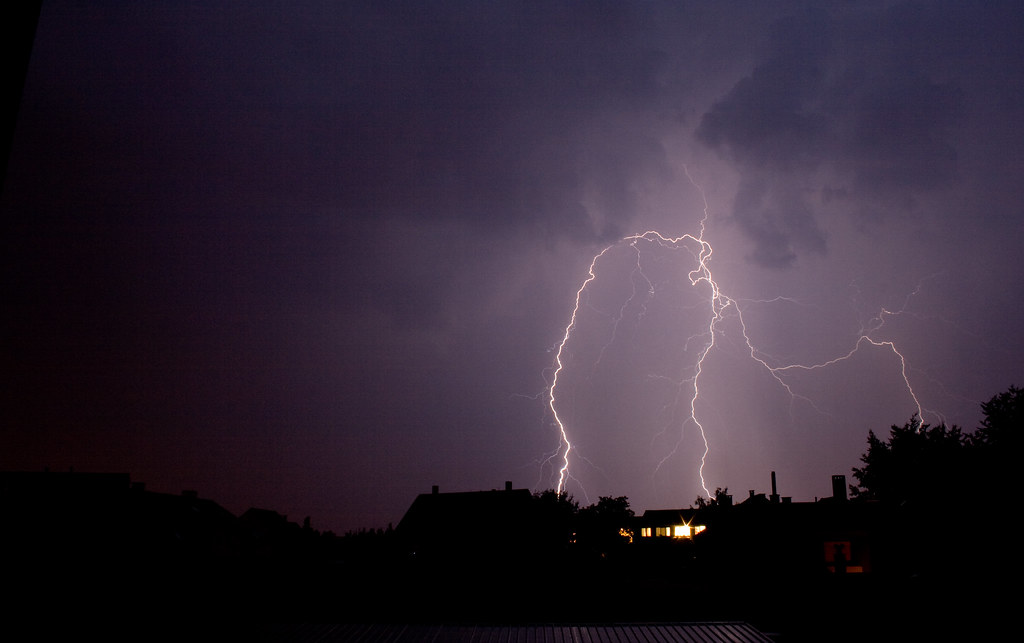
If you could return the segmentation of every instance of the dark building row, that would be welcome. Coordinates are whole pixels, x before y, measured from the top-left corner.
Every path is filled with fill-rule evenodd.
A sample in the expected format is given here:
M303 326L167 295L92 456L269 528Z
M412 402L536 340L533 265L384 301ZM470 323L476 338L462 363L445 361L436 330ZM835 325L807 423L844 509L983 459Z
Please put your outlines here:
M833 496L811 502L793 502L777 493L775 472L771 472L772 493L768 495L751 490L743 501L734 504L732 496L723 494L699 508L648 510L633 523L634 540L639 546L663 545L665 541L695 542L699 539L713 545L702 549L699 553L714 558L717 565L745 566L752 570L786 567L790 573L869 573L873 566L872 554L880 529L880 509L877 505L847 502L845 475L833 476Z
M6 606L13 612L87 615L162 612L180 610L186 615L234 612L256 613L283 604L281 588L311 575L303 570L326 559L324 537L311 529L301 527L277 512L253 508L238 516L192 490L171 494L152 492L123 474L67 472L0 472L0 558L5 584L13 597Z
M787 573L816 574L858 574L872 572L874 565L873 552L881 518L877 505L847 502L845 476L833 476L833 497L809 502L795 502L778 494L773 471L771 495L750 491L749 497L735 504L731 496L722 494L700 507L646 510L642 515L625 519L613 528L636 549L646 551L660 548L668 556L678 555L671 548L689 548L684 555L693 560L694 571L701 566L753 573L774 573L785 568ZM457 559L498 558L508 560L571 549L576 540L579 521L545 512L549 510L528 489L515 489L507 482L504 490L440 493L438 488L417 497L397 527L396 537L409 555L422 558Z

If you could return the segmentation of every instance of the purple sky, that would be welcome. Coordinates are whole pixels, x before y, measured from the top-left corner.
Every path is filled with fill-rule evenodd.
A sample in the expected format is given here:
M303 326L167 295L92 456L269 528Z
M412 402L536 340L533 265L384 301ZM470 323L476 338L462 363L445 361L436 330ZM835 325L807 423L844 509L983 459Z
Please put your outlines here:
M851 360L813 371L777 371L793 395L750 355L736 311L741 309L749 340L769 367L819 364L847 354L885 308L884 325L870 335L899 349L926 422L977 426L980 401L1022 383L1024 142L1024 15L1017 3L785 2L560 3L80 2L44 2L2 198L4 332L1 469L126 471L155 491L195 489L237 513L255 504L337 531L396 523L416 495L429 489L553 488L559 472L544 460L561 446L547 398L559 346L593 255L629 234L699 235L706 196L710 269L728 304L701 370L696 408L710 447L704 470L707 487L765 491L776 469L781 493L802 501L831 494L829 475L857 466L868 432L907 422L917 408L892 348L863 343ZM584 503L603 495L628 495L635 510L687 506L702 492L698 473L703 446L688 413L697 360L709 338L709 284L690 285L694 254L643 242L615 244L598 262L563 354L555 405L573 443L567 490Z

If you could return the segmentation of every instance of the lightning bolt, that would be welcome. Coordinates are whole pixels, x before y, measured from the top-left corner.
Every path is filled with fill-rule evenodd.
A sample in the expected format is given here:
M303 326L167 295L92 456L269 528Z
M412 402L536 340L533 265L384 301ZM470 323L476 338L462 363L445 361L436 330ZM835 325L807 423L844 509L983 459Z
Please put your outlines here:
M737 320L747 353L790 397L792 402L803 401L820 413L827 415L809 398L797 392L786 376L799 371L810 372L831 367L850 359L864 347L869 346L891 352L899 361L902 380L917 410L916 417L921 418L926 411L911 385L907 361L894 342L875 338L876 333L884 326L887 318L905 314L911 298L920 291L921 285L908 295L899 310L882 309L862 325L849 351L830 359L810 364L780 364L756 347L750 337L740 301L723 293L711 270L712 245L704 238L710 210L704 191L683 166L686 177L700 194L704 206L698 232L671 238L654 229L626 236L605 247L591 259L586 277L576 291L571 314L559 341L553 349L555 356L546 396L547 406L559 435L559 446L544 459L545 463L558 470L557 493L563 493L569 480L578 481L570 473L571 455L583 459L574 449L566 422L559 413L558 393L560 381L566 367L566 351L577 325L586 291L596 281L598 264L615 248L627 245L638 254L634 270L646 283L649 297L654 294L654 285L643 273L640 256L642 244L653 244L672 250L684 250L692 256L695 266L687 275L691 287L704 290L703 305L708 314L706 327L686 341L703 341L691 370L692 375L675 383L678 390L669 406L685 408L689 411L679 427L679 439L655 467L654 474L674 456L682 443L682 432L689 424L696 428L703 446L698 473L704 494L712 496L703 472L711 449L706 430L696 410L701 394L700 384L706 361L723 333L722 323L733 316ZM628 305L637 295L635 283L633 292L614 317L611 342ZM777 297L768 301L742 300L746 303L798 302L786 297ZM598 363L607 347L606 343L598 357ZM665 427L659 435L663 435L670 427Z

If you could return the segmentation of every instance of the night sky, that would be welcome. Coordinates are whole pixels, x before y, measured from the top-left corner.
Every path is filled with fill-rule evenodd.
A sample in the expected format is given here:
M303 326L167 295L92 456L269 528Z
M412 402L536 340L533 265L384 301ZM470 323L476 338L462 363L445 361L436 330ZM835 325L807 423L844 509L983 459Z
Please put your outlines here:
M593 257L603 250L564 346L554 405L573 444L566 490L583 503L626 494L635 510L687 506L703 493L699 476L703 442L688 413L698 361L710 338L710 284L691 284L698 245L618 241L644 231L700 236L714 248L708 264L726 304L700 371L696 410L710 448L703 471L708 488L766 492L775 469L781 493L799 501L831 495L830 475L856 467L870 428L882 434L922 409L925 422L977 427L981 402L1023 380L1024 14L1017 2L814 2L44 2L2 195L3 398L0 470L125 471L154 491L194 489L237 513L258 505L336 532L397 523L414 497L436 483L444 491L557 486L561 442L549 402L559 349ZM848 360L812 370L766 368L827 363L859 348ZM952 471L943 485L971 485Z

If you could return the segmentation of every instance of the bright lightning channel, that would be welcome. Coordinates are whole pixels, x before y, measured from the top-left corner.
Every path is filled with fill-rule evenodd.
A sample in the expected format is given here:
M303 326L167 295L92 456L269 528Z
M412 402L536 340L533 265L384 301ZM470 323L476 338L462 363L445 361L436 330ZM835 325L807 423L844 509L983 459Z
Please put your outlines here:
M685 390L689 412L682 425L691 424L697 428L703 445L698 472L702 489L707 496L711 496L703 472L711 449L704 426L698 417L697 404L700 397L700 381L705 361L715 346L720 324L730 310L736 316L750 358L761 366L793 400L801 399L820 412L810 399L797 393L785 378L786 374L796 371L813 371L827 368L850 359L866 344L889 351L899 359L901 376L908 392L916 407L919 421L925 411L917 397L910 382L906 359L893 342L874 339L872 335L884 325L886 318L902 314L917 290L909 295L902 309L895 311L883 309L861 329L853 346L847 353L819 363L772 365L767 356L756 348L750 338L739 301L723 293L712 273L710 265L713 249L705 237L709 206L703 190L683 167L688 179L700 194L703 202L703 212L697 235L687 234L673 238L655 230L626 236L602 249L591 259L586 278L576 292L571 315L555 351L554 368L546 394L548 408L558 429L561 444L545 461L559 466L557 492L564 493L569 480L576 480L570 473L570 455L574 450L567 426L558 411L558 386L565 367L563 357L575 329L586 289L597 279L597 264L614 248L628 243L638 254L637 270L639 270L639 242L648 242L672 249L686 249L695 259L696 267L687 273L691 286L707 285L706 306L710 314L707 328L698 335L706 338L693 367L693 375L679 383L678 403ZM681 437L674 448L663 457L655 469L655 473L675 454L682 441Z

